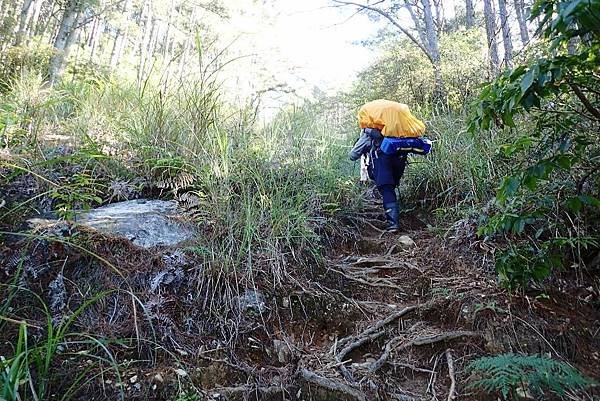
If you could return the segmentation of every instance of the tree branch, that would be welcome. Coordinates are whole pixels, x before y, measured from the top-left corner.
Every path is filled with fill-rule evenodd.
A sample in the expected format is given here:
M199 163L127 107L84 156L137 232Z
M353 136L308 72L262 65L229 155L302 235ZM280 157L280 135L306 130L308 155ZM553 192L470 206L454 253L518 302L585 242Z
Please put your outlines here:
M370 10L379 14L385 18L390 22L409 38L413 43L417 45L433 64L434 62L433 58L430 54L427 48L422 44L405 28L400 25L397 20L393 17L387 12L379 8L371 6L373 5L362 4L350 1L336 0L331 0L334 2L340 4L347 5L351 5L365 9Z
M576 95L580 100L584 106L596 119L600 120L600 111L592 105L592 104L589 100L581 90L576 84L572 84L570 85Z

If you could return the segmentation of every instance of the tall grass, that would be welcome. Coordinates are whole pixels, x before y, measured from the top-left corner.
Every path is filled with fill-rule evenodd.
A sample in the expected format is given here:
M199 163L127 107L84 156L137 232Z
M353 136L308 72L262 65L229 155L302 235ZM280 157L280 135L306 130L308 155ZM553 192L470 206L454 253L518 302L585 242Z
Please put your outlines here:
M59 101L35 122L43 132L62 133L62 142L75 149L59 160L33 160L34 154L23 152L28 171L42 177L73 170L72 174L58 178L55 189L49 188L54 210L67 217L72 208L95 206L112 199L106 191L115 180L141 180L145 193L178 199L187 206L200 227L197 251L206 257L207 270L217 277L237 277L240 286L247 286L256 273L264 273L274 284L282 284L288 275L289 266L310 263L319 257L323 236L331 231L333 217L356 203L356 190L346 158L348 146L347 136L333 129L319 110L319 105L309 104L284 110L268 124L261 126L255 121L255 110L249 107L233 108L222 100L217 81L199 78L186 81L171 89L158 86L149 81L140 88L135 82L100 81L64 83L50 94ZM15 86L8 96L16 99L31 96L37 89Z
M120 374L119 367L112 353L108 348L105 341L83 332L76 332L72 330L76 320L88 307L108 294L99 293L83 303L67 317L56 323L49 309L41 297L32 291L8 285L2 288L2 293L13 292L27 293L28 298L38 303L38 310L45 321L45 327L39 327L17 316L13 316L15 311L20 311L32 305L21 305L17 308L9 306L14 297L6 297L1 309L0 320L0 327L4 333L15 333L16 337L8 354L0 355L0 396L3 400L16 401L27 399L41 400L59 396L61 400L69 400L86 385L97 377L93 370L110 368L120 382ZM60 388L52 388L61 381L59 377L65 373L57 362L60 359L73 361L79 359L82 367L79 372ZM83 363L83 358L94 361L87 365ZM18 326L17 332L13 328L6 326ZM31 335L32 330L35 334Z
M506 139L506 133L494 132L479 136L474 136L466 131L466 117L461 114L445 114L431 117L427 122L428 128L427 134L434 142L432 153L426 157L412 155L401 190L405 198L413 202L420 202L425 208L456 213L480 206L493 197L498 180L506 170L505 162L498 157L498 150Z

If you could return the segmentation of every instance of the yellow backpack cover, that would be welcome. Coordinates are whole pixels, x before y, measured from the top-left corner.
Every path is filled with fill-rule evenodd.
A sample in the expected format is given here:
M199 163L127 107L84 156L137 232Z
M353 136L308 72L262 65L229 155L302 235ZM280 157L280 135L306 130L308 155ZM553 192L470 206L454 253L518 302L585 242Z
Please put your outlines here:
M417 138L422 136L425 131L425 124L413 116L406 104L396 102L383 99L379 99L367 103L360 108L358 114L359 124L360 128L373 128L381 130L383 136L394 137Z

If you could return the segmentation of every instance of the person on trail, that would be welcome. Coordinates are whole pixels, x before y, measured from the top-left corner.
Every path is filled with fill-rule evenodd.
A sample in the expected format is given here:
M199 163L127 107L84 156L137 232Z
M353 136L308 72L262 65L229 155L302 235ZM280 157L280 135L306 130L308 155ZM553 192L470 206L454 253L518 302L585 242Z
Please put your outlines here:
M426 139L420 139L425 129L425 125L411 114L407 106L396 102L380 99L368 103L361 107L358 114L361 134L349 154L350 160L355 161L362 158L362 163L366 164L369 178L374 181L382 197L388 232L396 232L400 229L399 218L400 211L396 193L396 189L405 171L408 153L427 154L431 147L431 142Z

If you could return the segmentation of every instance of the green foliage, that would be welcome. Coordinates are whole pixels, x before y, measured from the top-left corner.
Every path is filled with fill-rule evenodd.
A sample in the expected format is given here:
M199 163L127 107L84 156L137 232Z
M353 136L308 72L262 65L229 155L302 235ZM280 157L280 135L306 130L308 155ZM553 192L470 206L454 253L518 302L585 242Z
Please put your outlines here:
M53 113L53 109L62 99L62 94L51 91L46 87L41 74L34 72L24 72L13 79L10 89L7 93L0 97L0 145L5 146L35 145L45 127L45 123Z
M419 49L411 45L407 41L394 39L385 43L383 55L378 58L375 63L362 72L351 93L352 100L356 106L377 98L386 98L409 104L418 113L429 113L433 102L434 90L434 78L430 62ZM478 30L452 32L441 35L440 42L442 77L448 97L448 105L451 110L461 111L476 92L477 86L483 82L481 71L485 65L481 50L484 35Z
M32 299L40 303L42 313L45 318L44 336L30 334L30 331L40 331L38 327L30 327L25 321L21 321L13 316L0 315L0 327L6 331L6 324L18 324L18 333L12 354L0 357L0 399L8 401L16 401L26 399L46 399L52 395L52 386L60 369L60 364L56 361L63 357L94 359L95 363L82 369L77 376L73 378L72 383L61 396L60 400L68 400L72 398L75 392L94 378L85 377L94 366L99 366L106 364L113 369L120 381L119 370L113 356L102 341L86 333L76 333L72 331L73 326L79 316L88 308L107 294L100 293L84 302L67 318L54 322L50 310L40 297L36 294L20 288L3 286L3 290L27 292ZM8 307L13 297L7 297L2 306L3 311L15 309ZM70 348L74 350L65 351Z
M548 276L552 269L570 261L581 264L597 245L598 231L595 223L600 212L598 196L599 180L597 162L600 152L598 145L600 124L600 80L597 75L600 50L600 21L593 20L600 14L599 2L537 0L532 13L532 19L540 17L542 22L538 28L552 51L526 64L507 71L485 87L473 107L469 129L474 135L478 129L487 130L494 124L510 132L513 139L500 148L498 157L513 168L502 180L497 192L495 206L479 228L479 235L506 235L512 242L522 242L503 251L497 257L497 269L508 286L527 285L530 280L538 281ZM556 240L560 237L570 238L567 242ZM561 262L557 254L564 255ZM520 118L526 112L527 118Z
M193 391L186 391L188 392L183 392L177 395L178 396L173 399L173 401L203 401L203 397L197 393Z
M542 396L547 391L563 396L568 391L582 390L595 382L581 375L577 370L563 362L540 356L525 356L513 354L504 354L496 356L480 358L470 363L466 370L472 373L472 380L468 387L482 390L487 393L502 395L503 399L509 399L516 400L524 398L525 392L531 392L535 397Z
M10 47L5 51L0 53L0 93L7 91L11 86L12 82L17 79L23 74L38 74L43 76L47 73L48 67L48 62L53 52L52 46L43 44L37 44L33 46L14 46Z

